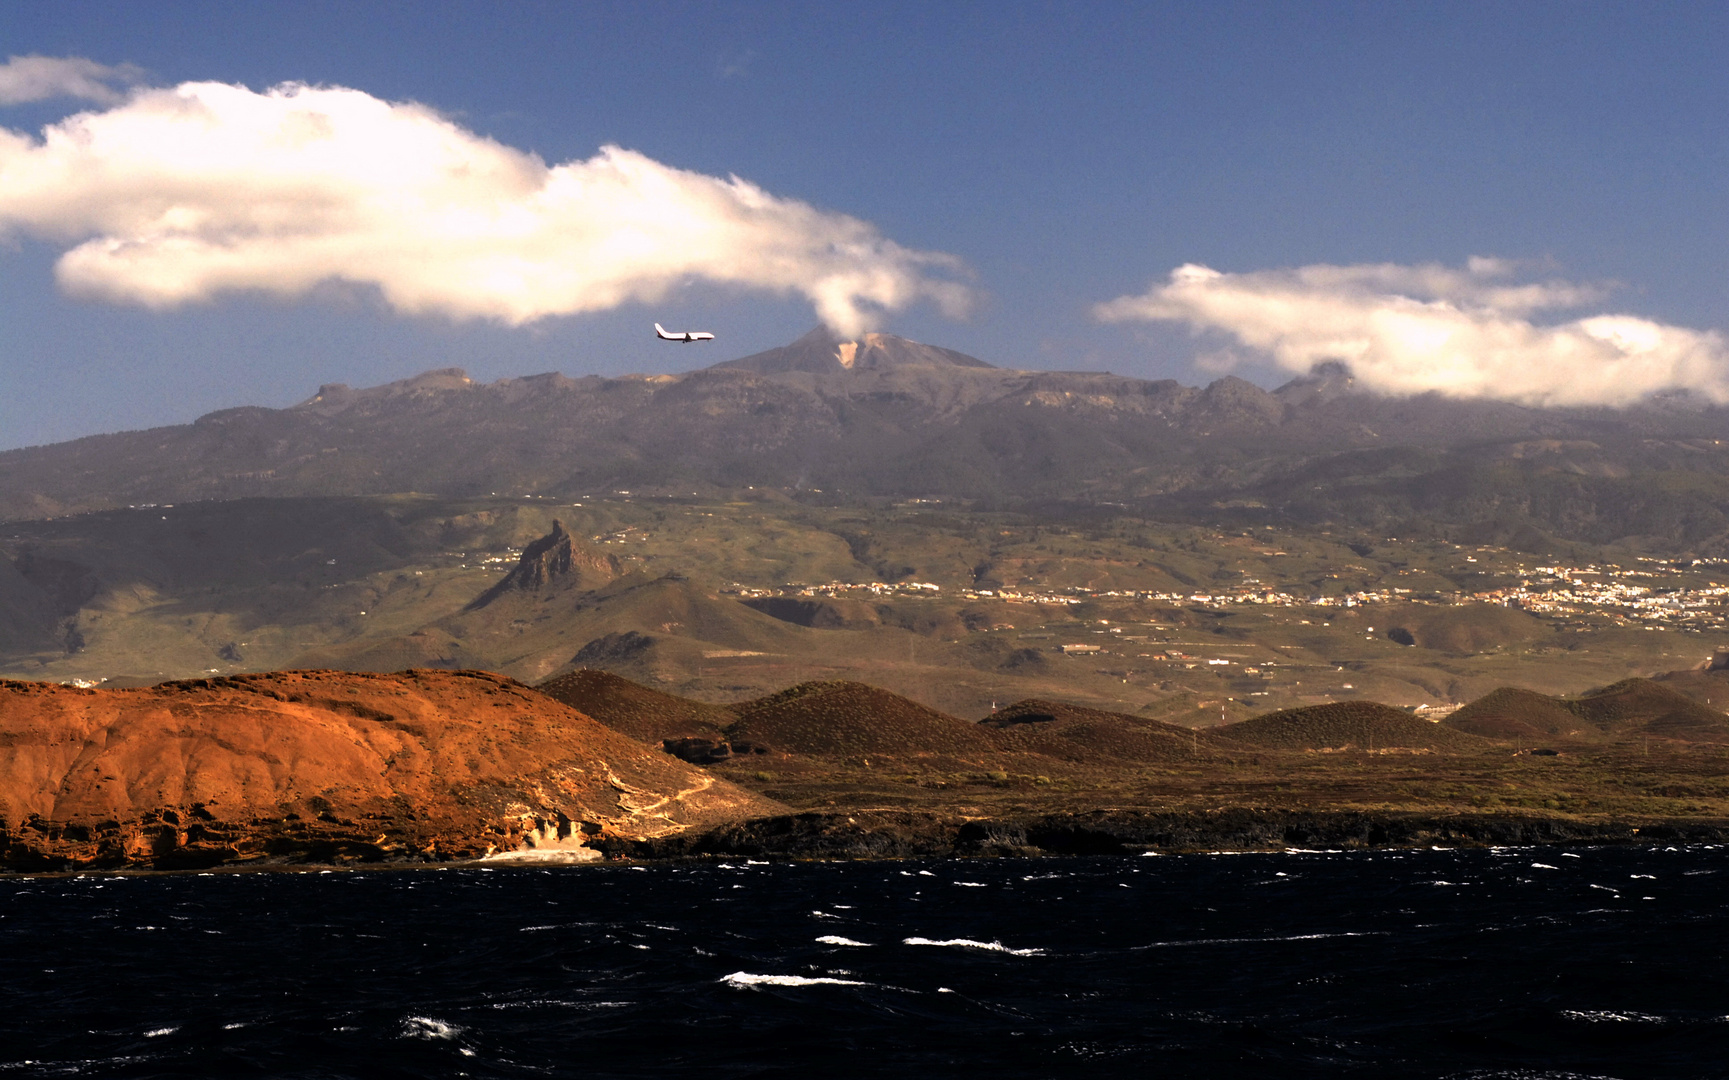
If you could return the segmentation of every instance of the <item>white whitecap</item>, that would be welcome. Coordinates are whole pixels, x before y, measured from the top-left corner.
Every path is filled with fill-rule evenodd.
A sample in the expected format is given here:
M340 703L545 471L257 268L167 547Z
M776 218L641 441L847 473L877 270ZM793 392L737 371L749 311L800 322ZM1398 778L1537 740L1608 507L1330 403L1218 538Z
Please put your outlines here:
M1630 1011L1608 1010L1561 1010L1561 1016L1568 1019L1597 1023L1605 1022L1620 1023L1638 1023L1661 1024L1669 1022L1666 1017Z
M958 886L971 887L988 887L985 883L981 883L964 881L958 881L953 883Z
M731 973L718 981L742 989L761 985L784 986L838 985L855 986L869 985L861 981L828 977L810 977L790 975L764 975L741 972Z
M410 1016L403 1021L402 1036L431 1040L435 1039L446 1040L454 1039L464 1031L463 1027L430 1017Z
M872 947L872 943L863 942L836 935L826 935L815 938L817 942L829 945L859 947Z
M968 939L935 940L921 937L910 937L903 940L903 944L921 946L955 947L997 952L1019 956L1028 956L1043 955L1044 950L1035 948L1023 949L1012 949L999 942L984 942Z
M179 1030L179 1026L172 1026L147 1031L143 1033L144 1037L149 1038L159 1037L173 1034Z
M1167 941L1132 947L1134 951L1147 949L1229 944L1253 944L1380 936L1390 936L1388 931L1364 931L1357 932L1316 933L1255 938L1245 937Z
M1553 865L1534 862L1531 865L1532 868L1547 869L1555 870L1560 868Z

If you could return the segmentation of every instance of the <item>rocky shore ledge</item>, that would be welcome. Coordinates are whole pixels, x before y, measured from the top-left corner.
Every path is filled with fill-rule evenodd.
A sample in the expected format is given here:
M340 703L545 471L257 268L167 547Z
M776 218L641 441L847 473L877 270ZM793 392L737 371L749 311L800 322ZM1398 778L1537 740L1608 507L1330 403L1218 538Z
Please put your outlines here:
M1164 812L1130 809L978 820L908 812L805 813L740 822L701 834L602 844L609 854L638 859L701 856L737 856L842 859L1071 855L1169 854L1206 851L1353 850L1422 847L1717 843L1729 842L1729 822L1672 821L1602 822L1504 814L1440 816L1406 813L1235 808L1215 811Z
M1220 851L1355 850L1443 847L1729 843L1729 822L1672 821L1600 822L1502 814L1439 816L1421 814L1238 808L1203 812L1163 812L1129 809L984 820L922 812L878 811L793 813L739 821L706 830L648 837L611 834L588 839L587 850L607 860L656 861L733 857L833 860L1167 854ZM251 829L207 821L162 823L158 835L189 832L195 839L142 852L111 843L60 855L24 830L0 831L0 872L49 873L86 870L297 869L312 866L407 867L470 861L484 856L480 850L413 849L399 843L381 842L328 822L275 823ZM589 862L589 853L549 848L533 863Z

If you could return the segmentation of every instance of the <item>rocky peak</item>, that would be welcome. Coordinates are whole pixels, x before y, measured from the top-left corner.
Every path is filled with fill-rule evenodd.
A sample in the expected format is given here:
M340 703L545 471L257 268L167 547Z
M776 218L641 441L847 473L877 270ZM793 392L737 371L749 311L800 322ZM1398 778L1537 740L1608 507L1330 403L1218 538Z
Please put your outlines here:
M428 371L409 378L374 387L356 389L341 383L321 385L314 396L296 405L292 409L328 416L340 414L357 405L376 403L406 396L418 397L445 391L469 389L475 385L462 368L453 367Z
M619 565L615 557L597 552L577 543L560 521L555 519L550 533L531 543L524 549L517 565L509 574L469 605L470 610L484 607L500 597L515 592L533 592L548 586L574 580L578 584L599 584L618 576Z
M1279 423L1284 411L1283 405L1275 396L1247 381L1235 376L1226 376L1210 384L1201 391L1195 402L1193 420L1211 425L1262 426Z
M993 365L956 351L927 345L887 333L868 333L855 340L842 340L825 327L819 326L789 345L718 364L717 368L749 371L761 374L800 372L830 375L908 367L961 367L987 369Z
M1339 361L1327 361L1313 366L1308 374L1294 379L1273 391L1274 396L1287 405L1317 405L1327 403L1354 392L1354 377L1349 367Z

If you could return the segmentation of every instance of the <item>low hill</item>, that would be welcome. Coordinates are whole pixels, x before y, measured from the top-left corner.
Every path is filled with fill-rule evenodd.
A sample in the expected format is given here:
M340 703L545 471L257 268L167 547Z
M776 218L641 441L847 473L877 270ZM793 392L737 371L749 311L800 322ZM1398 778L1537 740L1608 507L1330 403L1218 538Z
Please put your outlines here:
M723 738L727 726L736 720L736 716L726 708L668 694L638 684L608 671L583 667L537 685L535 689L635 739L651 745L659 745L669 739L700 738Z
M739 718L727 731L733 745L763 746L778 752L827 757L854 755L987 754L996 748L990 732L975 724L929 708L885 690L852 681L823 681L803 683L768 697L731 706Z
M1687 742L1729 742L1729 716L1657 681L1634 677L1568 700L1515 688L1501 688L1463 707L1442 722L1450 728L1494 739L1588 744L1630 740L1636 738L1659 738Z
M1549 625L1524 611L1495 604L1472 603L1444 606L1409 606L1383 636L1400 643L1457 654L1467 654L1526 644L1554 633Z
M265 857L442 858L557 849L567 858L599 857L582 845L598 837L649 838L776 812L780 807L646 746L508 678L483 672L418 670L386 675L304 670L181 682L137 689L97 690L15 681L0 682L0 866L22 869L92 866L198 866Z
M1210 735L1204 738L1194 730L1143 718L1042 699L1027 699L998 710L979 723L994 732L1003 749L1042 754L1075 762L1154 762L1178 760L1190 761L1209 755L1214 747Z
M1491 739L1506 741L1522 740L1526 742L1559 741L1595 741L1602 733L1586 723L1561 700L1534 691L1504 686L1465 705L1444 719L1442 725L1451 729Z
M1274 749L1349 749L1365 750L1400 749L1469 752L1487 746L1483 739L1418 718L1400 709L1370 701L1345 701L1278 711L1213 729L1212 736L1225 742Z
M1650 679L1632 678L1592 691L1568 703L1568 707L1609 736L1637 735L1688 741L1729 742L1729 717L1722 712L1698 703L1678 692Z
M1672 671L1653 676L1652 681L1678 692L1701 704L1717 709L1729 707L1729 668L1715 668L1707 667Z

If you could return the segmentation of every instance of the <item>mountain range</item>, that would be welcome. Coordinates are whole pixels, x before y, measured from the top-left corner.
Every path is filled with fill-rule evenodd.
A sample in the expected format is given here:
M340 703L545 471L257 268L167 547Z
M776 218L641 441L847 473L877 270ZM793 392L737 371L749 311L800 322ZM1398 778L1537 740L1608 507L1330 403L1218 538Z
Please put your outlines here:
M801 492L814 499L931 498L1007 508L1053 503L1108 504L1171 520L1310 525L1335 521L1373 530L1540 547L1557 539L1703 554L1729 550L1729 412L1680 395L1625 409L1548 409L1435 395L1391 399L1359 391L1345 368L1327 364L1270 392L1231 375L1200 388L1098 372L1015 370L883 333L843 342L821 328L783 347L676 375L571 378L551 373L478 384L454 367L369 389L332 384L290 408L237 407L204 415L191 423L0 452L0 520L24 520L133 505L260 497L428 492L445 496L538 495L562 498L620 491L712 494L749 488Z

